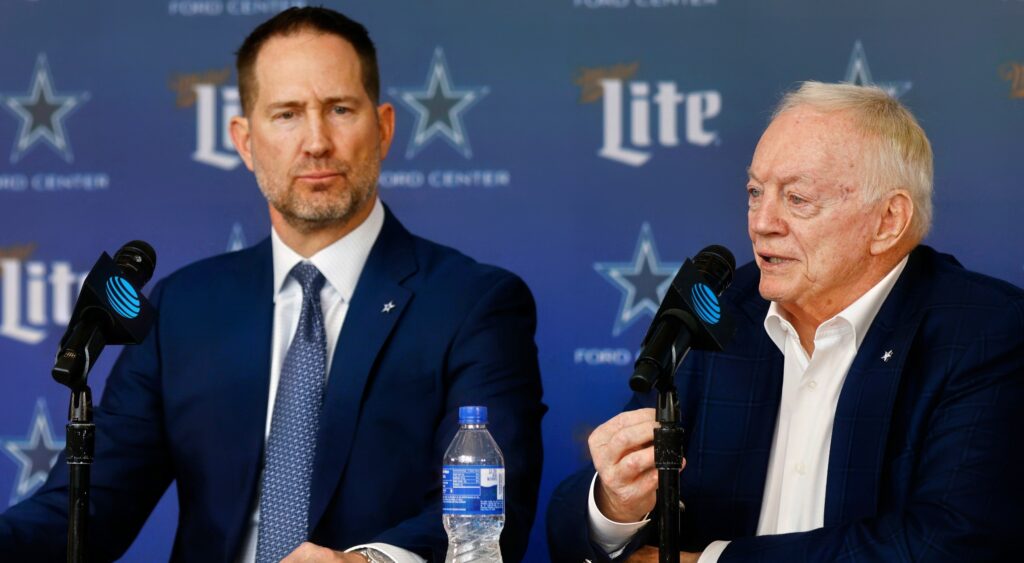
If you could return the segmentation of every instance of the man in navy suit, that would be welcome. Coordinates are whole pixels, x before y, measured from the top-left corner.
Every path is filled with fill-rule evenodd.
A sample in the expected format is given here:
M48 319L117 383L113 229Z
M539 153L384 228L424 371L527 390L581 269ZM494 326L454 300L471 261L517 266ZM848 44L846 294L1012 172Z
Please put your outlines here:
M1022 545L1024 482L1019 475L1024 456L1015 436L1024 428L1024 293L1012 285L965 270L952 258L920 244L931 223L932 151L923 131L906 108L877 88L809 83L786 96L757 146L748 173L748 228L756 260L740 269L722 299L739 328L732 342L720 353L692 352L676 375L686 436L686 462L680 476L680 561L995 561L1016 558ZM549 506L548 535L552 559L558 561L606 560L657 561L657 531L653 525L657 479L652 442L655 416L648 397L635 397L628 410L595 429L588 441L594 466L563 481Z
M441 461L458 427L458 406L487 405L490 427L506 458L506 526L500 542L507 561L522 559L534 515L542 460L540 421L544 412L534 339L536 309L528 289L516 276L410 234L377 198L377 179L394 131L393 107L378 103L379 85L374 47L364 27L338 13L320 8L288 9L254 30L238 53L239 88L245 114L230 123L235 146L268 200L273 236L252 248L195 263L165 278L152 293L160 317L143 345L126 348L109 378L95 417L97 431L89 535L91 561L109 561L124 553L170 482L176 481L180 514L172 561L441 561L448 545L441 517ZM64 560L68 472L57 470L38 493L0 517L0 560Z

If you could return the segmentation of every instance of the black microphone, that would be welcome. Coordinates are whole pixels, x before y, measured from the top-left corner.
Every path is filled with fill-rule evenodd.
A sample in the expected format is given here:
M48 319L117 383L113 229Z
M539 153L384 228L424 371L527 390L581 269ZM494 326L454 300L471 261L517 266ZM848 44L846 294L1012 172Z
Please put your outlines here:
M730 250L718 245L711 245L700 251L693 260L686 260L675 277L644 339L641 352L634 366L634 372L630 379L630 388L637 392L646 393L660 381L670 386L672 377L690 349L722 350L734 332L732 320L722 309L717 297L731 284L735 267L735 260Z
M144 241L135 240L123 245L112 259L105 251L99 258L85 280L66 332L62 338L52 374L55 380L75 390L85 386L87 376L103 348L108 344L141 343L155 319L155 312L140 290L151 278L156 265L156 254L152 247Z

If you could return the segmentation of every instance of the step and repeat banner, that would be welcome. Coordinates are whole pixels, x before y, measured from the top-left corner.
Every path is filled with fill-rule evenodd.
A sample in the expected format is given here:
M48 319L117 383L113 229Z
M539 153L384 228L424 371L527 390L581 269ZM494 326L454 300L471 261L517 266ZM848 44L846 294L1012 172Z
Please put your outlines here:
M629 395L627 381L633 357L671 278L684 259L710 243L727 245L742 263L752 258L746 231L745 167L780 93L807 79L877 84L913 109L934 144L936 223L927 243L956 255L966 266L1024 286L1024 191L1024 0L833 0L355 0L325 2L367 25L379 49L383 100L396 107L397 132L380 179L381 197L412 231L518 273L534 291L539 309L538 343L549 412L543 425L546 455L539 511L528 559L547 560L543 524L547 499L559 480L586 462L585 438L593 427L622 408ZM63 445L68 395L48 374L83 277L102 251L112 252L131 239L148 240L158 252L157 279L199 258L252 246L270 233L265 203L228 139L226 122L240 110L232 55L251 28L284 8L305 2L282 0L111 0L98 1L4 0L0 2L0 502L16 503L40 486ZM168 558L177 513L172 487L124 560L153 561ZM98 395L118 349L105 351L90 381Z

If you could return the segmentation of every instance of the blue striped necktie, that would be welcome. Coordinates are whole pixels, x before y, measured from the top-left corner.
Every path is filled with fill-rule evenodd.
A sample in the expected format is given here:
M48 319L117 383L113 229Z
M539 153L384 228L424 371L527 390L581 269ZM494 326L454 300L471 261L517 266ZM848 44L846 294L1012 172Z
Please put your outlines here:
M289 274L301 284L303 293L302 305L297 329L282 366L267 444L259 505L259 518L256 562L261 563L277 563L308 538L308 528L311 481L326 373L326 339L319 295L326 278L311 263L298 263Z

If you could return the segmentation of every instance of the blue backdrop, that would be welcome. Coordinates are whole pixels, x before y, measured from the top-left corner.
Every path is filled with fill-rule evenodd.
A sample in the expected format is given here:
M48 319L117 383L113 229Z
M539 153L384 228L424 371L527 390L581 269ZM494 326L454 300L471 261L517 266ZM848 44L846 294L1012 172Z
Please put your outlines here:
M725 244L744 262L751 258L745 227L745 167L779 93L806 79L879 84L910 105L932 140L936 159L936 222L928 243L955 254L965 265L1021 285L1024 281L1020 186L1024 122L1024 0L489 0L327 1L367 25L379 46L383 100L397 106L397 133L381 179L382 198L413 231L519 273L533 289L539 305L538 341L549 413L543 425L547 458L529 560L546 560L543 509L556 482L585 462L585 437L593 426L618 411L627 398L628 366L668 281L682 260L709 243ZM81 279L102 250L112 252L131 238L148 240L159 251L157 278L201 257L254 244L269 233L265 202L227 140L225 121L239 109L232 54L253 26L295 2L283 0L110 0L95 2L0 0L0 452L0 501L17 502L40 484L62 443L68 393L47 374ZM146 561L167 559L176 516L172 489L124 560ZM90 382L99 393L117 349L106 351Z

